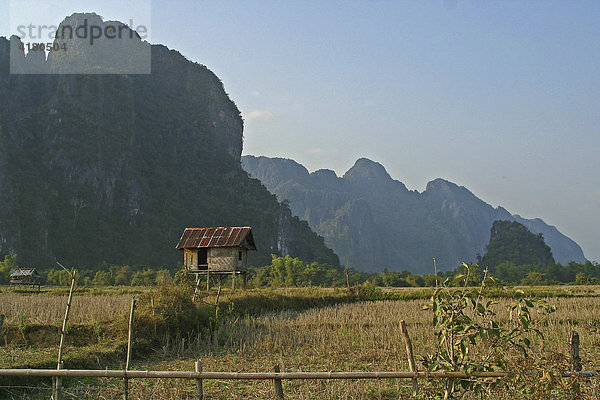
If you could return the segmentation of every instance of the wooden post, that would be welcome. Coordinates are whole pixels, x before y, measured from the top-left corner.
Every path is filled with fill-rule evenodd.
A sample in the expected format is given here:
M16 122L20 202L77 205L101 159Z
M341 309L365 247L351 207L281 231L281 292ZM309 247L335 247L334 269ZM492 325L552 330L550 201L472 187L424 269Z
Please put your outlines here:
M221 282L219 278L219 285L216 297L215 304L217 307L219 304L219 300L221 292Z
M570 338L571 358L571 364L572 372L578 372L582 370L581 360L579 352L580 344L580 340L579 335L577 331L573 331Z
M2 329L5 316L2 314L0 314L0 337L2 337Z
M235 283L236 275L236 271L234 270L232 274L232 291L236 290L235 289Z
M247 288L247 272L244 272L243 275L243 290L245 291Z
M65 314L61 331L61 335L60 339L58 357L57 365L57 369L59 369L62 362L62 355L67 324L73 295L76 278L76 272L74 269L71 273L72 280L67 304Z
M276 397L280 400L284 400L284 394L282 384L282 380L280 379L273 379ZM280 368L278 364L274 366L274 372L277 373L281 373Z
M207 271L206 288L207 291L209 291L210 287L210 274L208 270Z
M572 331L570 338L570 345L571 367L571 372L574 373L581 372L582 368L580 354L580 340L579 335L577 331ZM577 376L574 376L572 386L573 393L575 398L579 399L581 395L580 391L580 387Z
M410 337L408 333L405 321L401 319L400 324L400 328L401 332L404 342L407 354L408 364L409 362L409 368L411 372L416 372L416 366L413 353L412 344ZM418 394L418 383L416 378L413 378L413 395L416 397Z
M350 292L350 287L349 272L349 268L347 267L345 268L345 272L347 287L347 291Z
M128 342L126 363L125 370L129 370L131 361L131 353L133 334L133 329L134 315L136 299L134 296L132 299L129 323ZM128 382L128 378L124 378L124 392L123 399L128 400L128 388L129 390Z
M54 385L53 383L52 400L62 400L62 377L54 377L53 379ZM58 370L63 369L63 363L62 361L58 364L57 368Z
M197 379L196 382L196 392L198 400L202 400L204 399L203 390L203 380L201 379ZM202 371L202 364L200 359L198 360L197 360L195 364L195 368L196 372L201 373Z
M151 302L152 318L154 330L155 335L157 332L157 327L155 315L155 310L154 299L155 298L151 297Z

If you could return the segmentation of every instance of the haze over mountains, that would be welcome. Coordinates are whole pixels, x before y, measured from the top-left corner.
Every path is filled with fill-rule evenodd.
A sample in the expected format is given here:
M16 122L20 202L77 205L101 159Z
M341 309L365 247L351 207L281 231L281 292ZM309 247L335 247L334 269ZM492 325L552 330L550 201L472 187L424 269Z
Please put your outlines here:
M585 262L585 257L579 245L540 219L527 219L512 214L502 207L494 208L477 197L467 189L442 179L430 181L423 193L408 190L402 182L392 179L381 164L362 158L340 178L333 171L324 169L309 173L307 169L291 159L242 156L242 166L252 176L258 179L282 201L288 200L293 214L307 221L313 230L325 238L325 243L337 253L341 262L364 271L398 270L405 269L418 273L431 272L434 256L442 270L453 268L461 261L475 262L477 253L483 255L485 246L489 242L491 225L497 220L518 221L534 233L542 233L556 261L564 264L570 261Z

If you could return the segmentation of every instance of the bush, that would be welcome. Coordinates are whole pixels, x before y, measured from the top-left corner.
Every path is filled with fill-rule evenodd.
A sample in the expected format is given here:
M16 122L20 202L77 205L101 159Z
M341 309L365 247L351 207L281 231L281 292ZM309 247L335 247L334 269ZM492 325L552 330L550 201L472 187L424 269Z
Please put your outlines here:
M136 315L136 323L140 332L144 333L146 339L157 340L166 336L185 336L199 332L209 327L209 310L207 306L195 304L192 300L192 293L189 287L170 283L158 285L155 289L141 295L138 302L138 311Z
M9 283L11 271L18 267L16 262L17 256L15 253L14 255L6 255L3 261L0 262L0 283L5 284Z

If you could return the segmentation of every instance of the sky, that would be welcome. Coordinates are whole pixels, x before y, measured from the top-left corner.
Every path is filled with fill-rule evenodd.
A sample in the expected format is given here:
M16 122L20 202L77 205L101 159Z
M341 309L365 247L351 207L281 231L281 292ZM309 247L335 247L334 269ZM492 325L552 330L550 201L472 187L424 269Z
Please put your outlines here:
M488 203L527 218L541 218L577 242L588 259L600 261L600 60L600 1L439 0L435 1L371 0L276 0L82 1L0 0L0 35L10 35L21 21L56 24L73 12L94 11L109 20L133 21L148 27L148 40L177 50L192 61L205 65L218 75L245 119L244 154L292 158L312 171L326 167L342 175L361 156L382 163L393 178L402 181L409 189L424 191L427 182L439 177L463 186Z

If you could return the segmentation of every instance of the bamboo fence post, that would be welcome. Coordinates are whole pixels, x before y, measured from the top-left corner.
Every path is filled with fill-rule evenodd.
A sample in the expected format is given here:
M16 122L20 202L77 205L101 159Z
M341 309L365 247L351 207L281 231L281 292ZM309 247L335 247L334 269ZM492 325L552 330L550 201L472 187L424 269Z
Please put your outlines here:
M273 379L276 397L280 400L284 400L284 394L282 384L282 380L280 379ZM276 364L274 368L274 372L277 373L281 373L280 368L278 364Z
M129 323L128 340L127 355L126 362L125 371L129 370L131 361L131 354L133 334L133 329L134 315L136 300L135 295L132 299L130 314ZM129 387L128 382L128 378L124 378L124 392L123 399L128 400L128 391Z
M409 365L410 372L414 372L416 376L416 366L413 352L412 343L404 320L400 320L400 326L401 334L403 338L407 354L407 357ZM413 379L413 395L416 397L418 394L418 382L415 376Z
M61 331L61 335L60 339L57 366L62 362L62 355L63 351L64 341L69 314L71 306L73 294L76 278L76 272L74 269L71 274L72 278L69 295L64 318L62 327Z
M54 380L52 398L54 400L62 400L62 377L56 376L58 377L54 377L53 382ZM63 369L63 363L62 361L57 365L57 370L59 370Z
M570 338L570 344L571 372L574 374L573 377L574 380L572 385L575 398L580 398L581 395L579 382L576 380L578 379L576 374L582 370L582 367L580 355L580 339L579 335L577 331L572 331Z
M203 380L201 379L196 379L196 392L198 400L202 400L204 399L203 388ZM195 368L196 372L201 373L202 371L202 364L200 359L195 362Z
M62 354L63 352L64 342L70 309L71 308L72 300L76 278L76 272L74 269L70 274L72 279L67 303L63 322L61 332L59 347L57 366L57 370L63 369ZM53 400L62 400L62 378L57 376L54 380L53 391ZM61 263L56 263L60 266L66 271L69 272Z

